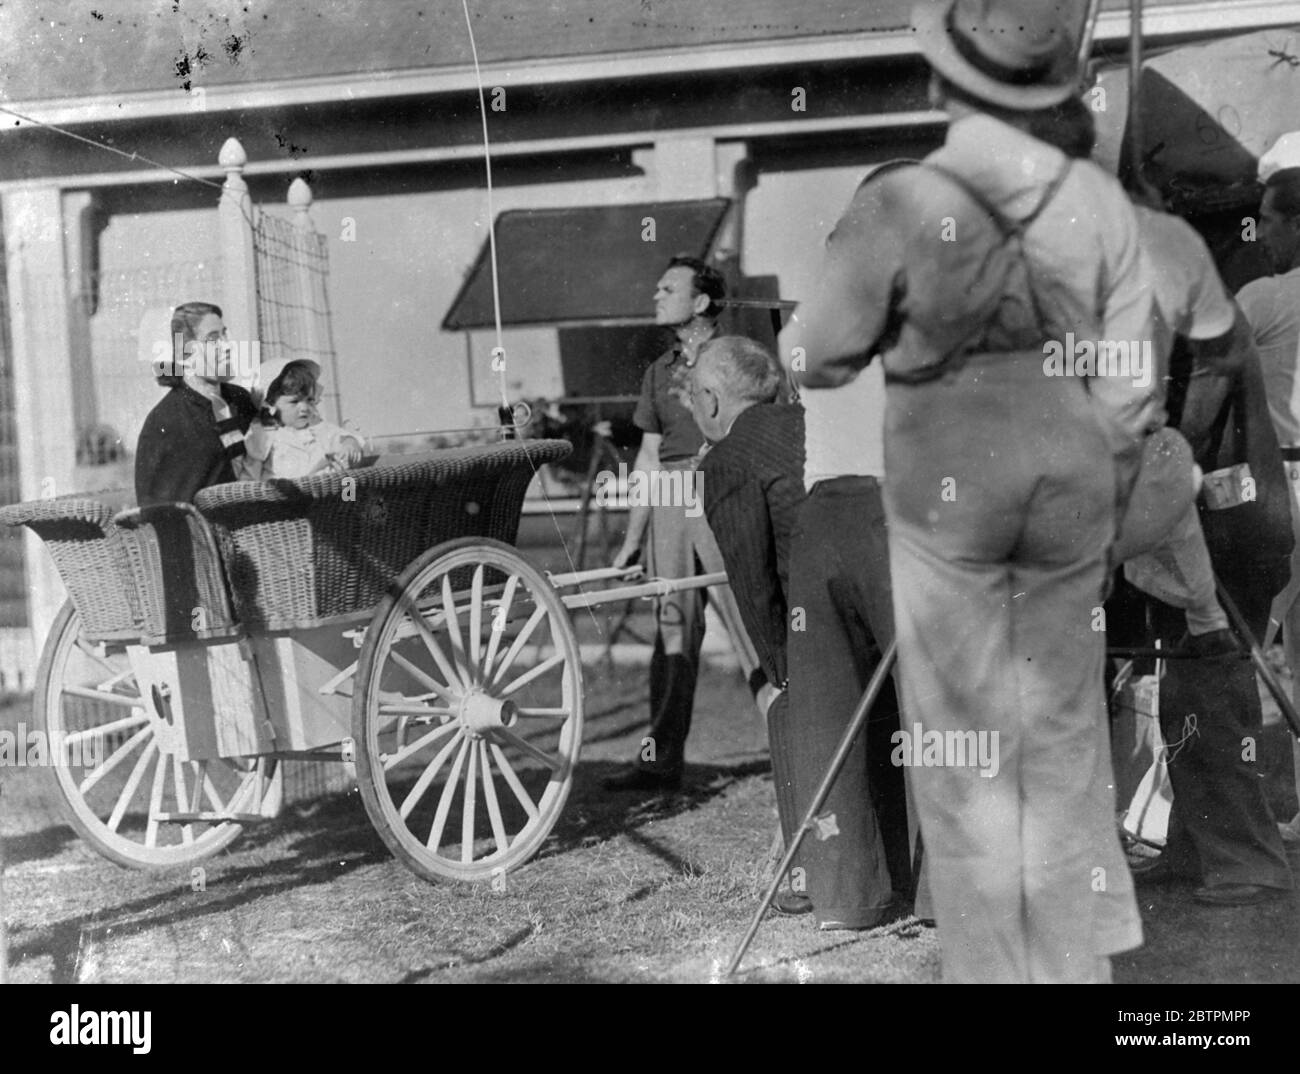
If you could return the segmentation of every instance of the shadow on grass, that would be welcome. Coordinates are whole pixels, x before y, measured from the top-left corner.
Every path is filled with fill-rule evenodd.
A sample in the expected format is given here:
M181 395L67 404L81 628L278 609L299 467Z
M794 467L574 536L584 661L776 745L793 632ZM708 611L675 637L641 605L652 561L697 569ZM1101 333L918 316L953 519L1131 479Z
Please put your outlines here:
M7 868L23 863L55 857L77 841L78 836L69 825L58 824L36 831L4 836L4 861Z
M682 787L675 791L653 792L616 792L603 789L602 780L624 770L624 765L609 761L595 761L579 765L564 811L551 835L533 860L541 860L579 848L590 847L621 835L633 833L642 826L696 810L723 794L741 781L770 771L769 761L749 761L733 766L707 765L687 765ZM683 868L685 863L669 852L657 850L650 840L638 837L645 847L675 868Z
M1236 907L1217 907L1201 905L1192 898L1194 883L1176 883L1138 886L1137 894L1145 935L1145 946L1112 959L1115 983L1294 983L1300 981L1300 895L1294 891L1275 901L1259 905ZM1293 875L1300 875L1300 854L1293 849L1288 855Z
M295 807L288 808L280 819L249 831L234 847L240 858L252 852L256 862L224 868L214 891L195 892L189 889L189 866L159 872L157 876L175 875L181 888L152 893L105 910L96 909L29 930L18 929L10 935L10 959L13 966L48 955L53 960L52 983L69 983L75 980L76 959L84 929L111 930L115 940L185 922L221 915L269 896L310 885L327 884L356 869L388 859L388 852L370 827L358 800L342 793L322 800L308 811ZM275 851L279 859L268 861L256 853L273 839L283 838L287 829L300 828L305 820L311 825L288 849Z
M362 867L391 860L390 853L372 827L356 793L334 793L309 804L289 806L278 820L249 829L226 855L255 859L246 864L230 862L210 891L189 891L189 866L173 869L181 890L155 892L104 910L95 909L32 929L17 928L10 936L11 965L50 956L53 983L73 983L84 933L111 931L115 940L223 914L293 889L329 884ZM679 870L687 866L675 854L635 831L640 826L700 808L741 780L769 770L765 761L730 767L712 765L690 766L681 791L648 796L603 791L599 781L620 767L610 762L578 766L570 799L554 831L534 860L548 858L629 832L642 845ZM76 837L70 828L60 825L5 840L9 861L34 860L55 855ZM478 964L498 957L528 938L527 928L486 953L455 955L445 964L412 971L407 978L416 982L451 966ZM538 965L535 979L555 979L559 970ZM283 840L288 833L293 839L287 847L270 845Z

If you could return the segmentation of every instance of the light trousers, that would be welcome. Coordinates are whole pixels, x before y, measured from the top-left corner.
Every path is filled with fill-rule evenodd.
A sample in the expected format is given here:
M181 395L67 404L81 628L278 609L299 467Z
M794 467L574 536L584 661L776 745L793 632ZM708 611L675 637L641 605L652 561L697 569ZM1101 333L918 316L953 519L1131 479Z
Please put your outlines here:
M1109 956L1141 944L1142 932L1129 871L1118 840L1103 680L1104 622L1099 615L1115 521L1115 472L1099 412L1081 380L1044 377L1040 353L976 356L961 369L929 384L888 386L885 493L904 723L914 739L899 761L909 764L926 853L945 981L1098 982L1109 980Z

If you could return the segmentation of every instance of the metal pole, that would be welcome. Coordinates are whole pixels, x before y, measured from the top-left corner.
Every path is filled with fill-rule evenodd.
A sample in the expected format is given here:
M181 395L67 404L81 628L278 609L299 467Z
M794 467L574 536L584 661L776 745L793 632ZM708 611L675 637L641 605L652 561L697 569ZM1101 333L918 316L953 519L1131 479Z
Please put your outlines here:
M1085 72L1090 57L1100 10L1101 0L1089 0L1089 5L1085 17L1078 55L1078 65L1081 77Z
M854 741L862 729L887 677L891 673L896 657L896 641L891 641L860 699L820 785L775 874L740 944L727 968L725 976L731 976L736 972L760 925L763 915L769 907L805 836L815 825L815 817L824 804L849 754Z
M1216 592L1219 600L1240 639L1248 644L1252 662L1277 704L1295 737L1300 740L1300 719L1291 701L1265 658L1248 625L1216 575Z
M1143 147L1139 102L1139 93L1142 57L1142 0L1130 0L1130 38L1128 82L1129 93L1126 135L1129 149L1129 155L1134 177L1140 185L1144 180L1142 155Z

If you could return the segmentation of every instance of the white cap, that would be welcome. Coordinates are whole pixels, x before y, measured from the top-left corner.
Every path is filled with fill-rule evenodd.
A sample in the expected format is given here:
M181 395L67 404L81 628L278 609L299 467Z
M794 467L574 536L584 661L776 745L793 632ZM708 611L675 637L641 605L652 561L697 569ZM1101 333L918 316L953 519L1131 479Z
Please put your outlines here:
M1258 178L1261 183L1266 183L1277 172L1292 168L1300 168L1300 130L1281 135L1272 146L1260 159L1258 167Z

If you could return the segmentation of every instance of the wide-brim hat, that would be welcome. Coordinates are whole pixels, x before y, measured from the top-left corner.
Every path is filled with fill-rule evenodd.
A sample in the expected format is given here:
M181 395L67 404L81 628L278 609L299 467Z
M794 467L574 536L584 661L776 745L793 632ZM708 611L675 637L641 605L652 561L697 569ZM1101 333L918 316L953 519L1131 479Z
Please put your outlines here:
M261 364L254 378L250 390L257 405L261 406L265 400L266 392L289 364L297 361L308 367L319 384L321 373L321 366L311 359L299 358L269 359Z
M920 49L935 71L960 89L989 104L1019 111L1030 111L1052 107L1078 92L1079 72L1071 16L1077 5L1060 0L931 0L914 5L911 19Z

